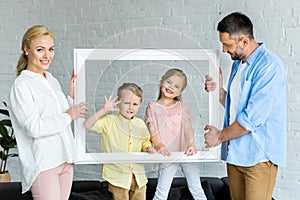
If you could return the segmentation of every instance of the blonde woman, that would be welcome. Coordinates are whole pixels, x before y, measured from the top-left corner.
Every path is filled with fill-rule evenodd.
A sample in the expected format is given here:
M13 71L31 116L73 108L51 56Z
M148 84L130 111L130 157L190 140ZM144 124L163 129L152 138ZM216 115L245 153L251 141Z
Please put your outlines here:
M73 165L75 149L72 130L70 125L72 121L80 117L85 118L87 113L87 107L86 103L81 103L70 108L73 96L73 83L75 76L71 76L68 100L65 96L62 91L59 83L48 70L54 56L54 35L50 30L41 25L30 27L23 36L22 45L22 52L17 67L17 77L12 86L10 96L10 107L12 123L14 127L22 170L22 194L31 189L34 200L67 200L70 193L73 177Z

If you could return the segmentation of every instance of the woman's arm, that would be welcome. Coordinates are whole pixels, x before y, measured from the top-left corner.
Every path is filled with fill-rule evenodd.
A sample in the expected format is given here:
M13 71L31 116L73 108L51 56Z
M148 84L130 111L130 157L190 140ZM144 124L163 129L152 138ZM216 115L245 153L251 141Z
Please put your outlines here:
M69 95L73 100L74 98L74 87L75 81L77 77L78 76L74 75L74 70L73 68L72 73L69 83Z
M30 82L25 79L17 79L13 85L11 89L10 96L10 104L11 110L14 114L16 118L16 122L21 126L24 131L24 133L33 138L37 138L49 136L62 133L69 124L71 123L72 119L80 117L85 117L85 113L87 108L83 103L83 106L78 106L72 109L72 114L64 113L58 110L58 105L53 102L54 97L51 96L51 92L39 89L44 87L43 83L38 80L34 80ZM61 101L64 99L59 99L57 100ZM65 98L63 95L60 97Z

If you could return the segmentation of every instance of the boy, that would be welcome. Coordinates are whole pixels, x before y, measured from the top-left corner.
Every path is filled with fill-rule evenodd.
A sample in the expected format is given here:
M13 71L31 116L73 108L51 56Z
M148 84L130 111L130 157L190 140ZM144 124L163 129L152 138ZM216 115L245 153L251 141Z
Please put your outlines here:
M125 83L120 87L118 89L118 96L112 100L112 94L108 98L104 95L105 101L104 106L94 114L87 119L84 124L87 129L101 133L101 144L102 152L140 152L142 151L152 153L156 152L151 145L149 132L143 120L135 117L140 107L142 100L142 89L134 83ZM103 164L102 177L109 183L108 188L112 194L114 200L139 199L146 199L146 189L147 179L145 173L144 164L133 164L124 163L120 164ZM119 114L106 114L117 109L113 107L117 105L119 109Z

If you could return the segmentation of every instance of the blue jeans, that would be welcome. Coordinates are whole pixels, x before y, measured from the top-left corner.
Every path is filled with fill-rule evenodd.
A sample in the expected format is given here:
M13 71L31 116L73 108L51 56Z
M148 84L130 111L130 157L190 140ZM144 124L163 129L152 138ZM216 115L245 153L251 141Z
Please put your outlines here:
M202 188L198 171L198 166L194 163L177 163L173 164L162 164L160 165L158 182L155 194L153 200L166 200L173 180L173 178L179 166L182 170L186 178L189 190L195 200L205 200L207 199Z

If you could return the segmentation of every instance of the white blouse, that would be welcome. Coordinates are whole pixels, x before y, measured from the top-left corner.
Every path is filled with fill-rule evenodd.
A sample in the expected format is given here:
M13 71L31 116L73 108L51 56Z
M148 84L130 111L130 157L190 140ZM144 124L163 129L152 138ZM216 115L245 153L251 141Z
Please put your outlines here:
M12 86L10 96L10 114L13 127L17 142L17 146L22 169L22 193L28 191L39 172L54 168L65 162L70 163L74 162L75 150L75 142L73 137L73 133L71 129L71 117L65 113L69 107L67 99L61 89L59 82L49 72L45 72L47 78L39 74L25 69L16 79Z

